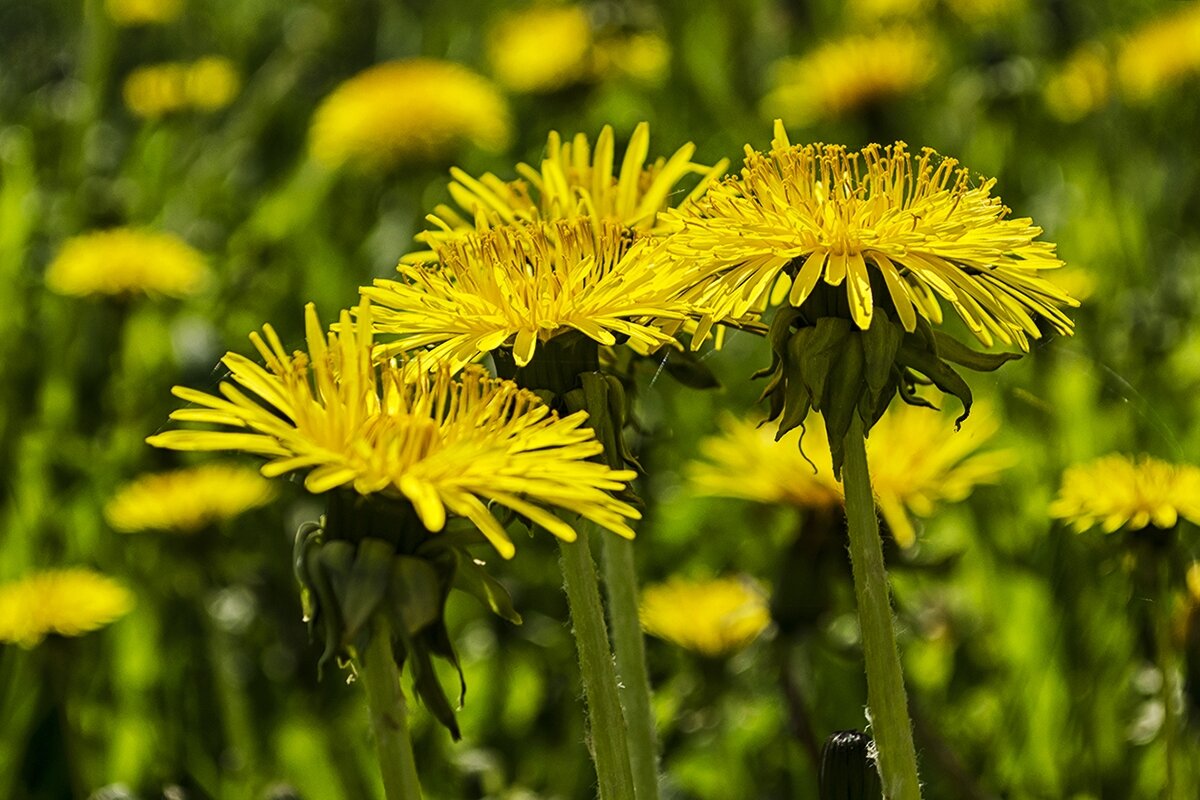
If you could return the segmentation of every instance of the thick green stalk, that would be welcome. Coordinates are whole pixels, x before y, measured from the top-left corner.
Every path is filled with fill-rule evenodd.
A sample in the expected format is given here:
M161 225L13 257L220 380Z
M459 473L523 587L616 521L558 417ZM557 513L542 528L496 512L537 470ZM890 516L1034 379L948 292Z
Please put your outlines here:
M871 730L878 752L878 766L886 800L920 800L921 794L906 694L895 636L888 581L884 565L881 542L865 452L865 434L861 420L855 413L845 440L843 478L853 576L865 659Z
M607 535L602 538L605 587L607 591L611 631L620 683L620 694L629 730L630 759L637 800L655 800L659 797L658 782L658 745L648 673L646 666L644 640L638 612L638 592L633 542L617 536Z
M383 615L377 615L373 632L363 660L359 667L359 674L367 693L371 722L375 735L386 800L419 800L421 793L408 727L406 705L400 682L400 673L393 658L390 641L390 629Z
M577 526L578 538L574 543L560 542L561 564L574 630L588 711L592 753L598 776L599 796L601 800L630 800L635 797L630 762L626 725L618 694L616 677L599 590L597 577L588 542L586 526Z

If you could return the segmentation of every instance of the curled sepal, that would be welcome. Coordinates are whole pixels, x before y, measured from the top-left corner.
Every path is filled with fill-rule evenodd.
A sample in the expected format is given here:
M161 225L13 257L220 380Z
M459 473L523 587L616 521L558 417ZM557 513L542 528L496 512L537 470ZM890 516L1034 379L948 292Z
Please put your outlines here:
M662 365L666 372L682 385L688 388L700 390L718 389L721 385L720 381L710 368L692 351L686 348L679 350L663 348L662 353Z
M366 537L359 542L347 585L341 601L344 628L342 646L348 646L364 627L384 597L393 566L394 546L382 540Z
M317 611L312 577L309 572L309 554L314 548L319 547L323 539L323 530L320 524L313 522L306 522L299 526L295 538L293 548L293 571L300 588L303 619L307 623L310 639L312 635Z
M514 624L522 624L522 617L516 610L509 592L501 583L487 573L483 564L475 559L468 553L461 551L453 551L458 563L454 577L454 587L473 596L486 606L496 615Z

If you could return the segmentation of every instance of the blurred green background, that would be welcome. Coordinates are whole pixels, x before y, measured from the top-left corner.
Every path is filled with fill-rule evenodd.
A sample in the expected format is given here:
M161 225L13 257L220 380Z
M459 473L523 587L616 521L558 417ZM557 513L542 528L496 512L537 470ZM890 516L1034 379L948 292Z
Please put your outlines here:
M1200 454L1200 166L1194 120L1200 118L1200 4L1151 0L934 0L609 2L531 6L469 0L399 3L261 0L0 0L0 584L46 568L85 565L121 580L135 595L135 609L109 627L80 638L52 637L34 648L0 644L0 798L367 798L380 796L359 688L333 669L319 681L289 563L292 533L321 506L293 484L273 503L190 536L113 531L102 510L125 482L184 462L143 445L175 406L170 386L215 387L224 351L251 352L245 335L268 321L299 347L303 304L313 300L326 321L356 300L356 286L390 273L435 204L448 202L448 167L513 179L516 162L539 163L549 130L594 137L609 123L622 143L640 120L650 121L652 158L694 141L701 164L769 145L772 118L782 116L794 141L928 145L990 178L1016 216L1032 216L1068 264L1061 279L1083 301L1074 338L1038 342L1030 358L972 381L1003 421L995 445L1018 454L1002 481L921 522L916 548L889 551L927 798L1160 798L1164 781L1164 719L1176 720L1178 797L1197 796L1200 708L1196 602L1187 592L1148 594L1136 568L1146 560L1136 534L1073 534L1046 514L1065 466L1117 450L1195 464ZM647 363L636 391L647 515L637 542L643 580L748 574L771 594L777 625L731 659L707 659L653 638L647 643L664 748L665 796L679 798L816 798L812 744L835 730L864 727L865 694L849 582L839 544L813 555L814 516L793 508L696 495L685 470L724 412L751 414L760 388L748 376L768 359L761 340L732 333L723 350L703 355L724 388L698 393ZM526 623L516 628L455 597L450 612L469 687L457 744L419 708L415 714L417 759L429 798L589 798L594 780L585 747L575 660L554 551L542 536L492 572L510 588ZM384 156L331 160L309 144L313 114L339 84L375 64L420 56L459 63L491 82L509 110L506 142L454 131L454 87L397 87L413 98L389 127L359 131ZM117 225L173 233L202 253L211 276L200 293L69 297L47 289L46 270L69 238ZM1183 522L1156 555L1177 586L1200 547L1195 526ZM1164 628L1177 648L1165 701L1159 647ZM207 77L177 77L208 57L222 59ZM138 70L170 62L174 71L136 81ZM420 130L434 143L405 149Z

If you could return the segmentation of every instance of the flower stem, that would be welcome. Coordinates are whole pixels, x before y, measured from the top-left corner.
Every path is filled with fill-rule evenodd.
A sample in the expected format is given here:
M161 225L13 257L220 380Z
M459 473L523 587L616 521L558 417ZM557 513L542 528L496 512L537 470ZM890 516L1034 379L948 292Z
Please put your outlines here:
M603 800L629 800L635 797L627 738L627 728L618 696L616 676L599 592L598 581L588 541L586 526L579 525L577 529L578 537L574 543L560 542L561 564L574 630L588 711L592 753L598 777L599 797Z
M638 592L633 542L616 536L604 536L602 540L605 584L608 596L610 622L617 667L621 679L620 694L629 730L630 760L637 800L655 800L659 797L658 784L658 745L655 721L651 704L651 693L645 658L645 650L638 610Z
M884 566L880 535L866 458L864 429L858 415L854 414L845 442L843 477L853 576L865 659L871 729L878 751L878 766L886 800L919 800L921 795L907 699L895 636L888 581Z
M1171 594L1169 565L1164 558L1158 557L1156 565L1158 576L1157 608L1154 616L1156 621L1154 634L1156 639L1158 664L1162 682L1161 688L1163 708L1162 735L1165 765L1165 775L1164 800L1176 800L1176 727L1174 715L1174 667L1171 640Z
M374 629L359 671L367 694L371 721L375 736L386 800L419 800L421 793L408 728L406 705L400 682L400 674L393 657L388 623L382 615L377 615Z

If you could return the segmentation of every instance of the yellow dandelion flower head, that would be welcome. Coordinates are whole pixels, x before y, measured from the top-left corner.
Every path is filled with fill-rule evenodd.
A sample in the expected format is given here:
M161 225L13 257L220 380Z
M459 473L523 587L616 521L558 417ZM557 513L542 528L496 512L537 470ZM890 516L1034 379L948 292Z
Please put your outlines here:
M939 297L955 310L976 338L987 347L996 340L1028 350L1028 338L1041 336L1034 315L1040 316L1061 333L1070 334L1074 325L1059 307L1079 305L1041 274L1061 266L1052 243L1034 240L1043 232L1028 218L1009 218L1009 209L992 193L995 178L972 185L968 171L928 148L914 156L902 141L886 147L872 144L855 153L834 145L791 146L781 122L777 120L771 150L764 154L748 147L742 175L724 179L686 209L665 211L660 218L670 233L666 246L680 259L705 265L714 277L703 300L718 317L739 317L764 307L780 275L791 279L788 302L800 307L821 281L832 288L844 284L850 315L857 327L866 331L879 304L911 334L919 315L937 325L943 319Z
M1109 57L1103 45L1095 43L1080 48L1057 70L1047 80L1043 93L1045 105L1052 115L1064 122L1073 122L1081 119L1104 105L1109 97L1111 86Z
M507 182L489 173L475 179L459 168L451 168L452 181L447 188L462 213L447 205L438 205L430 219L438 228L418 234L417 239L430 245L473 234L481 220L492 226L557 220L583 216L620 225L643 233L654 229L657 213L670 205L686 206L726 169L728 162L724 160L711 167L692 162L695 147L691 142L682 146L669 158L659 158L648 164L650 129L644 121L636 127L617 167L615 136L610 125L603 128L593 147L583 133L564 143L557 131L550 132L540 170L522 162L515 168L522 179ZM702 177L690 193L681 196L676 188L684 178L695 173ZM428 251L407 255L405 261L429 260L434 254Z
M103 627L125 615L133 606L133 595L116 580L84 568L70 568L33 573L16 581L0 586L0 642L12 643L24 648L32 648L52 634L74 638Z
M857 35L824 44L807 55L778 61L773 67L773 87L761 103L767 116L779 116L790 124L806 126L827 118L837 117L878 101L911 93L926 84L936 72L938 55L935 41L925 33L909 28L900 28L869 35Z
M639 608L642 626L648 633L684 648L712 658L728 656L746 647L770 625L770 616L763 593L746 579L733 578L693 581L676 577L662 584L645 586Z
M310 152L315 159L331 167L352 161L366 168L383 168L405 163L438 159L453 154L464 142L495 153L507 148L512 132L512 120L506 100L491 82L461 64L433 59L417 58L378 64L346 80L321 102L315 113L310 128Z
M1192 2L1180 6L1177 10L1148 23L1128 36L1119 46L1116 69L1118 80L1125 95L1136 101L1148 101L1168 86L1187 76L1200 72L1200 2Z
M128 26L169 23L179 18L182 13L184 5L183 0L105 0L104 6L107 14L117 25Z
M208 268L201 254L176 236L166 233L124 228L116 228L79 235L66 241L46 271L46 285L57 293L71 296L144 294L184 297L199 293L208 279Z
M230 464L210 464L197 467L141 476L120 488L103 509L107 520L112 529L123 532L154 530L195 533L210 525L232 518L269 502L274 497L274 486L254 470Z
M380 279L360 291L374 303L375 331L398 337L381 348L382 356L432 347L426 357L432 363L449 363L454 370L500 347L510 347L517 367L528 365L539 343L574 330L605 346L618 343L618 335L652 350L675 341L672 335L694 308L679 298L689 276L678 270L659 269L650 238L632 239L627 230L611 223L594 223L586 216L547 224L516 225L482 229L472 236L453 239L437 246L437 263L399 266L400 280Z
M1014 461L1010 451L980 451L998 429L998 419L982 404L973 423L956 432L948 416L903 404L893 405L873 428L867 442L868 463L877 504L896 542L905 548L914 545L917 535L911 517L931 517L940 505L964 501L977 485L993 483ZM721 421L721 433L700 443L703 460L689 463L688 476L693 490L702 495L731 497L769 504L792 505L803 508L826 508L844 503L843 489L834 474L824 425L811 416L804 430L796 427L776 439L776 427L727 417Z
M240 90L240 77L232 62L222 57L210 56L191 62L170 62L140 67L132 71L125 80L123 90L124 103L134 115L147 119L156 119L169 114L189 109L204 111L216 111L228 105Z
M312 304L306 307L307 352L288 353L271 325L250 337L266 366L233 352L223 358L231 379L220 384L219 396L175 386L175 395L193 405L171 414L174 421L218 425L220 430L171 430L147 438L150 444L175 450L247 452L269 458L261 471L267 478L307 469L304 486L314 494L349 486L362 495L377 494L410 502L427 530L442 531L448 513L470 519L506 559L514 554L514 546L486 503L509 508L565 540L575 539L574 529L553 514L551 508L578 514L624 537L634 537L625 520L638 517L638 511L609 494L623 489L636 474L588 460L603 451L590 428L583 427L585 412L559 418L532 393L471 367L453 380L448 370L412 370L391 361L377 367L372 360L371 307L365 300L358 307L356 320L343 310L337 332L323 332Z
M1118 454L1111 454L1089 462L1071 466L1064 473L1059 493L1050 507L1050 516L1068 521L1075 530L1083 532L1099 524L1107 534L1121 529L1136 530L1152 525L1164 529L1173 528L1181 517L1200 525L1200 467L1173 464L1145 455L1134 457Z
M590 77L590 53L593 42L592 29L586 9L579 5L541 2L502 16L493 24L487 35L487 52L493 75L502 86L513 91L523 93L548 93L579 83Z

